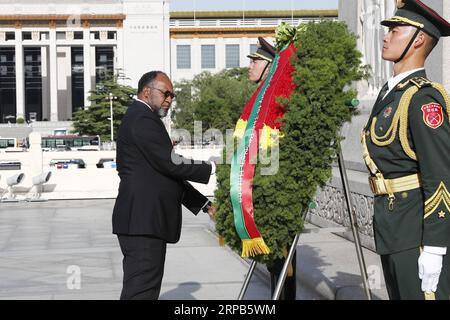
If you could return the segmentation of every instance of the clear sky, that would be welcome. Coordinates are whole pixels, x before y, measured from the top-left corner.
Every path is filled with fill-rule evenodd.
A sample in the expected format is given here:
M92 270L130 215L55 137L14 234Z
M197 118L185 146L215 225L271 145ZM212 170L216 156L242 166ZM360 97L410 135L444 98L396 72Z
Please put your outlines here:
M171 0L170 6L172 11L193 11L195 6L197 11L212 10L242 10L245 6L245 10L290 10L292 6L295 9L338 9L338 0L258 0Z

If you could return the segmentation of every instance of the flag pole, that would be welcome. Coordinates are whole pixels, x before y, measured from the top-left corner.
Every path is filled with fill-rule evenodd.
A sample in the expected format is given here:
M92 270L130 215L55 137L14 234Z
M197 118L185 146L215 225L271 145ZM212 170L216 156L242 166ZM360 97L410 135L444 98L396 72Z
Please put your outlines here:
M256 260L252 260L249 270L246 276L245 280L238 297L238 300L243 300L243 299L248 288L249 284L254 272L255 268L257 264Z
M193 8L194 18L194 22L195 24L196 16L196 0L193 0Z
M351 226L359 266L363 284L364 291L367 298L367 300L372 300L372 296L370 288L366 265L362 248L358 230L358 226L356 217L351 197L349 185L345 167L344 160L342 153L342 148L340 148L338 162L344 194L347 206L347 209Z
M293 5L293 0L291 0L291 24L294 25L294 15L293 10L294 12Z

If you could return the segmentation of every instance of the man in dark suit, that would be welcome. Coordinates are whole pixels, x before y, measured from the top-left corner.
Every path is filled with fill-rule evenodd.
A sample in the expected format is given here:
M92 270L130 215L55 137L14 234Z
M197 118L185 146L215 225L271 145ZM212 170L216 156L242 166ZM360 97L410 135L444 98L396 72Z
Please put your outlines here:
M167 75L159 71L153 71L143 75L138 84L137 98L128 109L123 119L118 133L117 146L117 168L121 180L112 218L113 233L117 235L123 255L123 267L124 275L121 299L158 299L163 275L166 250L166 244L179 242L182 220L182 204L195 214L202 210L212 215L214 210L207 198L186 181L190 181L207 184L215 169L215 164L190 160L174 154L172 142L160 118L166 116L175 95L172 84Z

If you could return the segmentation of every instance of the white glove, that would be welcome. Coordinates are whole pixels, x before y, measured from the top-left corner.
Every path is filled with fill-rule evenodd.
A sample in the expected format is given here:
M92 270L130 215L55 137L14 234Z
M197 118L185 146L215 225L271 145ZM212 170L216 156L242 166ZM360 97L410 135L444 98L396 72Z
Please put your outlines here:
M435 253L431 253L424 250L421 254L418 260L419 272L419 278L422 279L421 290L427 293L436 292L442 267L443 255Z

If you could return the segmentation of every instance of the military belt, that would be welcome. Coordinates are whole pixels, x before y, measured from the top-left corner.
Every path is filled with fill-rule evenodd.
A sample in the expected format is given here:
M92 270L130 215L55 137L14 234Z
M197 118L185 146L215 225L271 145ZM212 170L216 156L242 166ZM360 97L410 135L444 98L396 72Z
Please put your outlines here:
M363 157L366 164L371 174L369 178L369 184L372 191L375 195L387 195L389 203L389 210L392 211L394 207L395 196L394 193L407 191L415 189L420 187L421 185L420 179L418 174L409 175L407 176L394 179L385 179L383 175L375 163L370 156L367 145L365 132L363 131L361 136L361 140L363 147Z
M386 179L379 175L369 177L369 184L372 191L375 195L388 195L399 192L403 192L415 189L421 187L420 179L418 174L414 174L394 179Z

